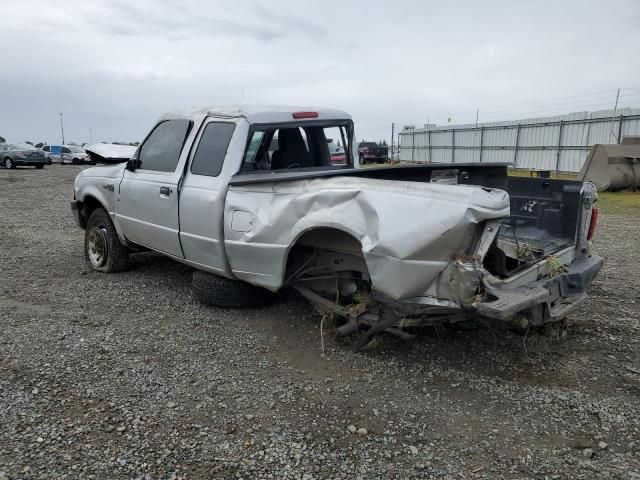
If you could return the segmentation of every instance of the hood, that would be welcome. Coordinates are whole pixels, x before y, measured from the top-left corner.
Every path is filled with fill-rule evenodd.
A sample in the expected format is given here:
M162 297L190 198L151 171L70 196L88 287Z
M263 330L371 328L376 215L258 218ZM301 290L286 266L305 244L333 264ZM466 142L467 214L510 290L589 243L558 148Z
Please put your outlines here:
M138 147L134 146L114 144L104 144L100 143L85 147L86 152L97 162L116 163L124 162L133 157Z

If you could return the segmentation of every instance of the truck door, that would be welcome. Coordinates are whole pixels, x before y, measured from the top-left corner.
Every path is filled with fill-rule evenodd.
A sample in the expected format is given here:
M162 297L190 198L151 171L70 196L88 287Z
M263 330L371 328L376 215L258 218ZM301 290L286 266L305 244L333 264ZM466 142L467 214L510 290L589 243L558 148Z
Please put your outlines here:
M174 119L160 122L149 135L137 151L138 167L133 171L126 169L120 185L120 194L116 209L116 217L126 238L132 242L174 256L183 257L179 239L178 200L178 185L182 172L183 162L179 162L186 138L193 123L185 119Z
M215 273L224 274L230 272L226 259L224 244L224 227L223 222L225 199L230 175L234 175L238 165L225 161L228 152L234 152L238 159L244 151L247 131L236 131L243 129L232 122L212 118L203 128L197 141L197 147L191 152L192 158L181 187L180 196L180 236L185 258Z

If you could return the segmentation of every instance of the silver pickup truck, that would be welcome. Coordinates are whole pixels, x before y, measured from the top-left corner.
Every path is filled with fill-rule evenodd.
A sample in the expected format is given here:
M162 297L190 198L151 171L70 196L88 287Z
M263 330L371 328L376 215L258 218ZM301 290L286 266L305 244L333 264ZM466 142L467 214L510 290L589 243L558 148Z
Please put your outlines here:
M128 162L86 169L77 176L72 207L78 225L85 230L85 257L90 269L106 273L126 270L129 253L154 250L194 268L193 296L216 306L236 307L260 305L285 286L294 287L324 314L336 319L339 333L367 332L364 338L384 329L402 335L401 328L471 318L523 329L536 328L558 322L585 301L587 288L602 266L602 259L590 252L597 217L595 189L591 183L507 176L507 164L433 164L360 169L351 116L336 110L274 107L238 108L212 108L163 115ZM327 145L328 139L339 139L345 147L346 165L333 165ZM269 152L269 145L277 135L279 149Z

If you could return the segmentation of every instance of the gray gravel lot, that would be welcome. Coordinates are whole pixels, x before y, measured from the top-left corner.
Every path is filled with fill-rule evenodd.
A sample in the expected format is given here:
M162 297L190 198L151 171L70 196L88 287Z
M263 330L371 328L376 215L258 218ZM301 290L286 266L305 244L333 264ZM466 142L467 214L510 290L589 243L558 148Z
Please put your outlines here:
M339 339L325 336L326 354L321 356L319 324L304 302L285 294L275 305L259 310L223 310L201 306L190 298L191 269L152 253L133 256L130 271L111 275L92 273L85 267L82 250L83 232L74 225L69 209L74 175L82 168L56 165L40 169L0 170L0 478L133 478L142 479L277 478L343 478L640 479L640 211L602 211L596 250L608 260L585 307L573 318L567 339L527 338L482 329L427 331L411 344L386 336L377 350L355 354Z

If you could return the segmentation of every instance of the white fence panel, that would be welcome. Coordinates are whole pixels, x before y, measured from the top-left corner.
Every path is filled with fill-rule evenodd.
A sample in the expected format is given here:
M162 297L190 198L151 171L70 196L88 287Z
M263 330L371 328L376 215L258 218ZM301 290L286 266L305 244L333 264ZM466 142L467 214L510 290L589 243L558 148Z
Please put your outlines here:
M600 143L619 143L624 136L640 135L640 109L625 108L619 111L579 112L561 116L530 119L508 122L497 122L474 125L461 125L423 129L405 130L399 133L399 159L403 162L462 163L491 162L512 162L517 168L579 172L592 145Z

